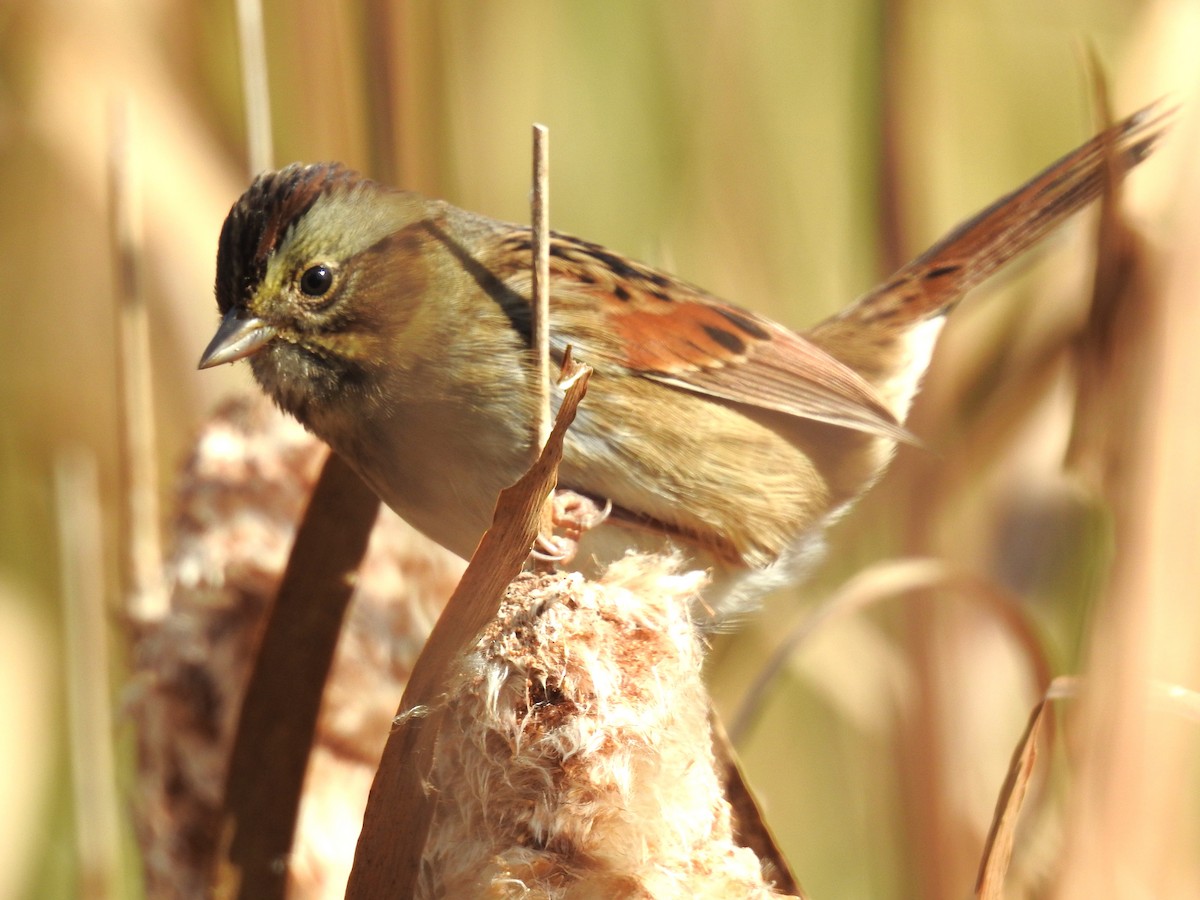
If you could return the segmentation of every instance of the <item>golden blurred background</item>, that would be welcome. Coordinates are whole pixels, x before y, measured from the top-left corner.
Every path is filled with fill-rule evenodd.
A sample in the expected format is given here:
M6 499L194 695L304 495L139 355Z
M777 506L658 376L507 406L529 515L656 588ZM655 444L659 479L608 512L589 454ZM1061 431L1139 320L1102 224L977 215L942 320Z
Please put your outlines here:
M1086 60L1089 47L1109 75L1119 116L1164 95L1184 105L1168 142L1130 181L1125 208L1142 234L1166 320L1145 439L1134 459L1137 560L1113 576L1122 527L1095 484L1063 468L1074 395L1060 335L1083 320L1093 271L1094 221L1083 216L1027 262L974 294L952 320L913 421L927 448L905 448L892 475L833 533L831 555L803 593L780 599L713 649L712 680L718 704L731 714L765 659L799 615L869 564L900 555L931 557L1007 590L1054 674L1082 673L1097 692L1070 702L1080 721L1059 740L1045 813L1028 822L1016 850L1011 896L1087 896L1097 882L1113 897L1200 896L1196 723L1177 713L1123 713L1147 677L1196 688L1198 538L1185 510L1200 508L1195 384L1197 227L1196 114L1200 5L1193 0L788 0L568 3L468 0L267 0L264 12L276 161L336 159L499 219L527 218L530 123L551 128L551 224L670 269L718 294L800 328L838 309L946 230L1089 136L1098 126ZM149 305L155 417L163 503L194 430L222 395L253 389L244 365L199 373L194 366L217 320L211 285L219 224L249 178L234 0L6 0L0 10L0 182L7 218L0 226L0 260L29 279L0 294L0 708L7 722L0 747L0 897L139 896L136 848L127 836L118 893L88 893L78 873L66 719L63 567L54 479L64 460L93 459L99 479L107 595L116 625L119 509L116 321L106 162L115 145L126 151L140 251L139 285ZM1009 757L1036 697L1027 656L993 615L941 592L836 618L789 658L744 743L749 776L799 877L813 898L960 897L968 893ZM120 713L127 651L113 628L109 680L119 770L128 778L131 735Z

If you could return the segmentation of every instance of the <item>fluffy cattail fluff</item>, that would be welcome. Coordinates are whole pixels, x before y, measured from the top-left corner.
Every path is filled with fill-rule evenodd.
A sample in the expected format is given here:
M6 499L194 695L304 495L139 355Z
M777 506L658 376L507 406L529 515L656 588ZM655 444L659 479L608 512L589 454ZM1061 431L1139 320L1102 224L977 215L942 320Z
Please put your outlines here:
M715 767L709 723L709 700L701 679L703 649L689 614L689 604L704 581L701 573L677 574L672 559L632 556L612 566L600 582L585 581L578 573L520 577L510 588L500 612L465 659L446 696L446 713L429 782L439 798L422 865L421 896L465 898L779 897L763 877L757 857L733 841L730 811Z

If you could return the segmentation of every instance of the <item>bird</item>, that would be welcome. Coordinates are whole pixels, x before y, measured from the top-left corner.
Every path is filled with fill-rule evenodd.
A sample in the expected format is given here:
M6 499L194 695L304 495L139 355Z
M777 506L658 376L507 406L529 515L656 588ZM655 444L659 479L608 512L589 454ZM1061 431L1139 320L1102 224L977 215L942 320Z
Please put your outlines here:
M777 586L796 581L820 554L823 531L882 475L900 443L916 441L904 424L946 316L969 290L1046 234L1154 151L1173 112L1155 103L1110 126L956 228L842 311L800 333L594 242L554 231L550 238L549 322L552 359L570 353L593 369L587 393L565 441L558 486L607 509L603 523L584 534L576 557L593 570L633 549L673 550L712 575L713 588L704 600L714 619L734 615ZM215 291L221 322L198 363L202 369L247 358L256 381L277 405L330 445L396 513L437 543L468 559L491 522L497 494L521 476L538 454L536 361L531 346L532 231L377 182L338 163L295 164L259 175L232 207L219 233Z

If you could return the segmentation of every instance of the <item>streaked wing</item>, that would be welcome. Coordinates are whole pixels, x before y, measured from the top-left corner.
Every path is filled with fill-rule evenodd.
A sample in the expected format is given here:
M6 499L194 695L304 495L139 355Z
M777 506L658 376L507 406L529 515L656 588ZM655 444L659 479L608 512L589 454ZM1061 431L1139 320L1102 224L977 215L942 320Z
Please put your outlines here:
M598 245L557 233L551 241L551 333L557 351L573 344L577 357L592 364L615 364L650 379L682 389L744 405L908 441L913 437L899 424L877 392L861 376L806 339L765 318L726 303L671 276L619 256ZM528 231L515 231L501 243L514 265L493 267L514 291L528 297Z

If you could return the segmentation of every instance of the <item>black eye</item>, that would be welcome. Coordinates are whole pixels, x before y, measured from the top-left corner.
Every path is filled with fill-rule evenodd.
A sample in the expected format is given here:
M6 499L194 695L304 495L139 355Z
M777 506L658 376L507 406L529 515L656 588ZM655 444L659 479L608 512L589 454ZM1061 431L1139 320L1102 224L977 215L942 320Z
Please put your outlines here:
M318 264L309 268L302 274L299 284L301 291L305 294L312 297L321 297L329 290L333 283L333 273L327 266Z

